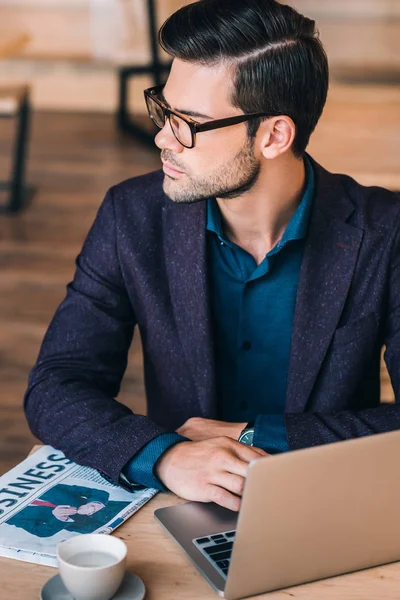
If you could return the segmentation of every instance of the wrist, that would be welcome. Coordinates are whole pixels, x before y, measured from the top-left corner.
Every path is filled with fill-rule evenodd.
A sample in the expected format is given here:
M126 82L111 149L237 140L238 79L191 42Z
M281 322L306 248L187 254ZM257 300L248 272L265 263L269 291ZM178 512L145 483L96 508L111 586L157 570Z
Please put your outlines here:
M166 481L168 478L168 472L170 468L174 461L177 450L179 453L179 447L187 444L192 442L188 441L183 441L176 443L167 449L159 458L154 466L153 472L156 476L167 488L169 487Z
M233 439L238 440L243 430L247 425L248 421L241 423L236 423L234 424L234 428L232 429L233 435Z

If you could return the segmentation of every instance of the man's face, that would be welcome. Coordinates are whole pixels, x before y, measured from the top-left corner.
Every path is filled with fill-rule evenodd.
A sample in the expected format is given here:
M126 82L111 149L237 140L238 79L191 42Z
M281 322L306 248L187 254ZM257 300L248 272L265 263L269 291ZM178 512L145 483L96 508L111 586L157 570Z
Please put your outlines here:
M261 167L260 158L255 155L253 140L249 140L245 123L197 134L195 147L191 150L184 147L175 139L168 122L155 138L156 145L160 148L162 161L167 163L164 168L164 191L174 202L189 203L213 197L222 198L234 198L251 189L258 179ZM193 119L199 122L231 117L243 114L240 110L232 106L229 101L232 85L231 75L226 65L214 67L204 66L175 59L173 63L170 75L163 91L166 100L172 109L179 112L190 111L204 115L203 117L192 115ZM168 164L177 169L180 173L167 171Z
M103 508L104 508L104 504L100 502L90 502L86 504L79 507L77 511L79 515L85 515L90 516L97 512Z

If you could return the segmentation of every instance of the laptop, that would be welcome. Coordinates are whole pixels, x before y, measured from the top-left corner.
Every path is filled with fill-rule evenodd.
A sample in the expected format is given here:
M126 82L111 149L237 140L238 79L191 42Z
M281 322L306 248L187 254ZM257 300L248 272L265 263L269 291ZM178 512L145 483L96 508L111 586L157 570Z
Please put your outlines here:
M400 482L399 471L400 449L400 430L261 458L250 463L239 515L212 503L191 502L155 510L155 517L186 553L200 572L220 596L232 600L400 560Z

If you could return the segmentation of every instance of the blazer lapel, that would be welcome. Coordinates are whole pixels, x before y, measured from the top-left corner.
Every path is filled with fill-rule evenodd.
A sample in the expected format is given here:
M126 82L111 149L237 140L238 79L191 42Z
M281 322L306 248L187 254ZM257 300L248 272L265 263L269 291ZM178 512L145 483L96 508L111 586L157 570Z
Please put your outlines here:
M165 260L174 315L180 341L197 390L201 415L212 419L216 414L214 361L212 339L206 255L206 201L193 204L175 204L167 198L163 210L163 229Z
M363 231L346 223L354 208L341 185L336 178L313 161L313 165L316 172L316 193L301 270L295 312L293 328L286 403L286 412L300 412L304 410L311 393L319 371L343 310L353 275L363 235Z

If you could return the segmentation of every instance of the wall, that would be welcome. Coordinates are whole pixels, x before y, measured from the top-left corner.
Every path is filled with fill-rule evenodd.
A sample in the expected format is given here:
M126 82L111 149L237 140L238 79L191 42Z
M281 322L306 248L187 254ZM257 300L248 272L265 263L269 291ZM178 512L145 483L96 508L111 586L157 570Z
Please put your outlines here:
M0 0L0 37L2 30L29 31L33 38L23 58L0 62L0 82L32 81L34 105L41 109L111 111L115 109L117 94L117 81L115 65L121 63L145 63L148 57L145 0ZM292 4L305 14L316 19L330 60L332 71L342 66L382 66L398 69L400 65L399 30L400 0L293 0ZM160 23L172 12L184 4L186 0L158 0ZM142 89L151 83L144 79L135 83L132 90L132 108L143 110Z

